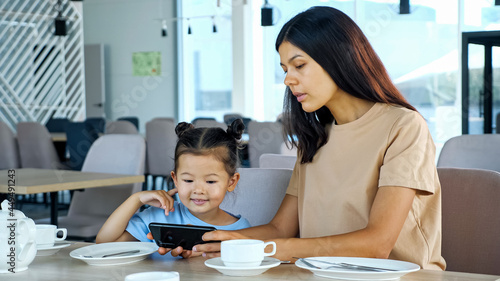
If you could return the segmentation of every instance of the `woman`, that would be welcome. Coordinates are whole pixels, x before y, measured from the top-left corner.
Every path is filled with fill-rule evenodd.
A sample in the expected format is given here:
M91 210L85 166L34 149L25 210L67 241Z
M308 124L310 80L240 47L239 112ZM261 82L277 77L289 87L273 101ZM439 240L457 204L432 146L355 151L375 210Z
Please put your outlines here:
M285 100L284 123L286 134L293 140L292 135L297 135L298 158L286 195L278 212L269 224L238 231L217 231L205 234L204 240L225 240L249 237L274 241L278 244L276 257L282 260L290 260L294 257L323 256L350 256L397 259L413 262L427 269L445 269L445 262L441 255L441 209L440 186L435 165L435 147L424 119L404 98L392 83L382 63L357 25L347 16L334 8L314 7L296 16L285 24L277 38L276 45L286 77L284 82L287 87ZM195 249L208 257L218 256L219 244L197 245Z

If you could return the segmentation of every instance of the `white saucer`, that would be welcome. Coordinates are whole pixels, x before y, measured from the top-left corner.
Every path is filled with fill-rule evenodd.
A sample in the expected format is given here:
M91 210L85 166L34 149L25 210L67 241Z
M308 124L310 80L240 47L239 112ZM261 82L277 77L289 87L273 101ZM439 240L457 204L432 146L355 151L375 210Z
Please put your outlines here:
M70 257L81 260L90 265L102 266L122 264L130 263L144 260L148 256L158 250L158 246L153 242L112 242L108 243L96 244L79 248L70 252ZM106 257L102 257L105 255L129 251L132 250L139 250L139 252L131 254Z
M421 267L418 265L413 263L396 260L367 258L351 257L310 257L309 263L322 268L313 268L304 263L301 259L294 264L298 267L311 271L314 275L322 277L345 280L368 280L372 281L376 280L380 281L385 280L399 280L401 276L411 272L418 271ZM371 271L357 270L332 267L328 268L328 265L313 260L316 260L333 263L347 263L364 266L367 266L392 269L392 271L378 271L380 272Z
M63 243L57 243L52 246L44 247L37 247L37 252L36 256L47 256L52 255L56 253L61 249L67 247L71 245L71 243L67 243L65 242Z
M225 266L220 257L216 258L213 258L205 261L205 265L208 267L213 268L225 275L234 276L252 276L261 274L269 269L277 266L281 263L279 259L269 257L265 257L263 261L260 266L254 267L229 267Z

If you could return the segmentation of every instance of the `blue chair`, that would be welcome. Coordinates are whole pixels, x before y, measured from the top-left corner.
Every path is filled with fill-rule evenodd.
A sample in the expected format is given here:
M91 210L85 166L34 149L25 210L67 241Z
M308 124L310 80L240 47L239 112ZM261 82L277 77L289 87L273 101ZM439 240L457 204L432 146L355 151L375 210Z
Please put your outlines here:
M84 122L92 126L93 130L98 134L103 134L105 130L106 122L105 118L101 117L89 117L91 118L87 118Z
M72 170L76 170L80 171L82 167L87 154L91 146L95 140L99 137L97 132L94 130L93 126L88 123L84 122L69 122L66 128L66 132L67 140L66 147L69 153L69 159L66 163Z
M50 118L46 124L45 126L49 132L65 132L65 128L68 123L70 122L69 119L65 118Z
M128 116L130 117L121 117L116 120L128 121L132 123L137 129L139 132L139 121L138 117Z

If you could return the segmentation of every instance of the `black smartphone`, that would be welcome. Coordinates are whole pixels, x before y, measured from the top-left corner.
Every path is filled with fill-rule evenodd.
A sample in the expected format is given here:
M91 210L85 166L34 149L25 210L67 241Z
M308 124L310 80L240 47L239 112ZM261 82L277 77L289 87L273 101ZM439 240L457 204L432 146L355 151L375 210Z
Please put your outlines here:
M216 228L212 227L192 225L170 224L162 223L157 223L153 222L149 224L149 228L156 243L160 247L169 248L173 249L180 246L185 250L191 250L194 245L198 244L209 243L201 239L204 233L216 230ZM217 242L215 241L209 241L212 242Z

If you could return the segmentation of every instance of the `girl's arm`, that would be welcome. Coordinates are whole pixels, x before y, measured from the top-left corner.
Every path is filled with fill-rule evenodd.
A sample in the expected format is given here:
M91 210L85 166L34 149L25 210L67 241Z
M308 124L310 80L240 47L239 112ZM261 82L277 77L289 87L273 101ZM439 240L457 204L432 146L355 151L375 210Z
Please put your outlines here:
M290 231L290 227L285 223L292 223L295 229L298 230L298 224L297 207L293 208L287 205L294 201L296 206L297 198L287 195L275 218L267 225L231 232L218 231L205 234L204 240L224 240L248 237L265 240L274 240L277 244L277 253L275 257L281 260L293 260L293 257L324 256L351 256L381 258L387 258L395 244L407 217L416 193L415 189L391 186L379 188L370 212L369 221L365 228L350 233L314 238L294 238L297 232ZM207 257L219 256L220 244L204 244L196 247L196 251L204 251Z
M174 199L172 197L177 191L177 189L173 189L167 192L163 190L153 191L144 191L133 194L112 213L101 228L96 238L96 243L123 241L136 241L137 239L125 231L129 221L136 212L142 205L146 204L164 209L166 215L173 210Z

